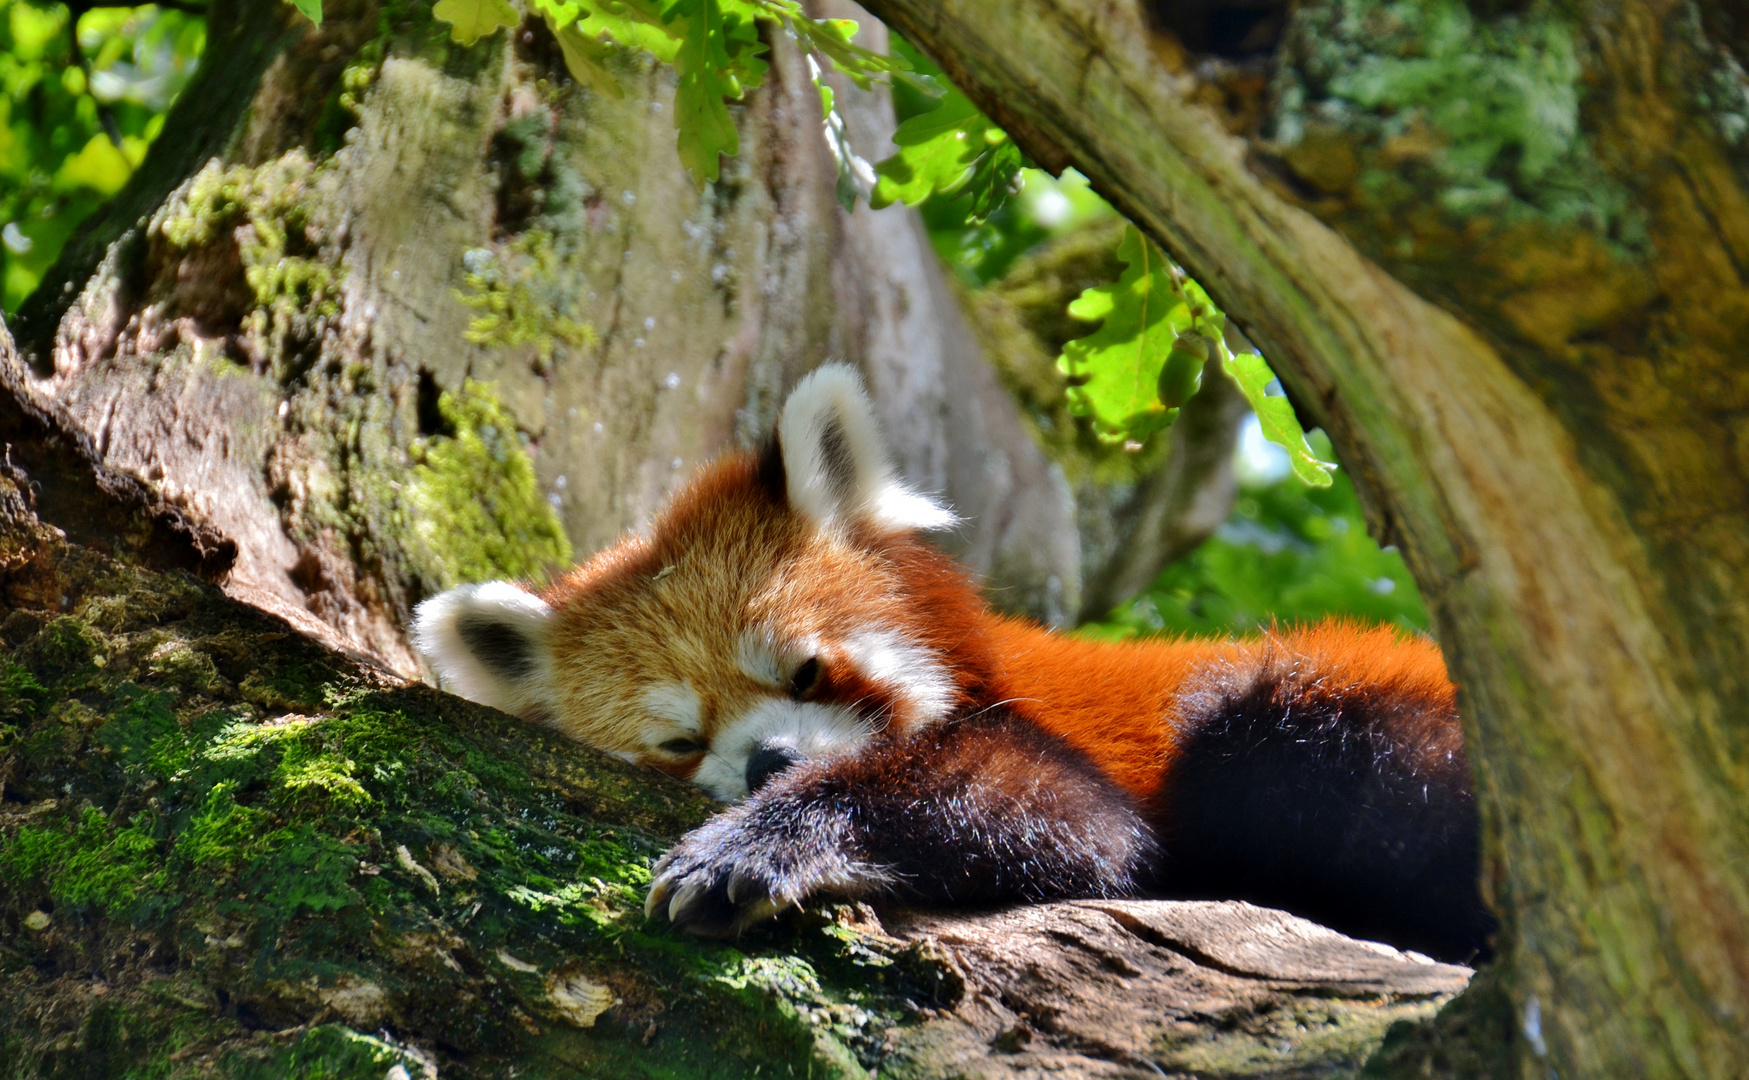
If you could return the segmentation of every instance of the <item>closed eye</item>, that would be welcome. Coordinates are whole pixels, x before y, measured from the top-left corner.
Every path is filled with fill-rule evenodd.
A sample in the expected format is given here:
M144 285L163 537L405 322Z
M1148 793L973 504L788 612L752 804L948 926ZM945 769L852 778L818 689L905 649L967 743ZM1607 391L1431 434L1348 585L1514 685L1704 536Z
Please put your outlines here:
M823 670L819 657L810 657L799 666L791 678L786 688L787 693L794 699L803 700L811 696L821 686Z
M699 739L677 738L659 744L658 749L666 753L677 756L693 756L705 753L708 749L708 743Z

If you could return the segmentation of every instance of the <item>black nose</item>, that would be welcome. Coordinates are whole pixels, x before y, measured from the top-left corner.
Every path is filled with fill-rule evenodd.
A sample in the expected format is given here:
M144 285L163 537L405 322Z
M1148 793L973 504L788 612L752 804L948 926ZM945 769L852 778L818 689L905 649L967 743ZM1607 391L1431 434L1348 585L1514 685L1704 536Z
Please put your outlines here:
M749 793L757 792L773 777L803 759L803 755L793 747L769 743L758 746L749 757L746 769L746 781Z

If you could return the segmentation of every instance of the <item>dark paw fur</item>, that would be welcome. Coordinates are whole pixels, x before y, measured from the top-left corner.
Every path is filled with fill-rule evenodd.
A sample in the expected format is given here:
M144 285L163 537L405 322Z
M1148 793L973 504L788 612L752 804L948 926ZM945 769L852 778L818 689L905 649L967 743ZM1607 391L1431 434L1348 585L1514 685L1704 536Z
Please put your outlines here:
M745 805L724 813L683 838L655 865L645 913L653 917L664 917L683 930L703 936L733 935L809 898L824 893L846 896L864 895L879 875L871 874L823 836L799 836L794 820L779 829Z

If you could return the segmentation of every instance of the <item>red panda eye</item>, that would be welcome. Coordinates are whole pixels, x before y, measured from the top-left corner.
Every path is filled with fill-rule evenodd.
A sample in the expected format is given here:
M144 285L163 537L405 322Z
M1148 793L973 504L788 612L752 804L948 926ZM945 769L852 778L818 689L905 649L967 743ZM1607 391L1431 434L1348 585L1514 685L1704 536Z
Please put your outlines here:
M666 753L678 756L691 756L704 753L708 748L708 744L702 740L682 738L676 738L661 743L657 748Z
M791 697L799 700L807 697L820 687L822 679L822 665L817 657L810 657L799 666L789 682L786 689Z

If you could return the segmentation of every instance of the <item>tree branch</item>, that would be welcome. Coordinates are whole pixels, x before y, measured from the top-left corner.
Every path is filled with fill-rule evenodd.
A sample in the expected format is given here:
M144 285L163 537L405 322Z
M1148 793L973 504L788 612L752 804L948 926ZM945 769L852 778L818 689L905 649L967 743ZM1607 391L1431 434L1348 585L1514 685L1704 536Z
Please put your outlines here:
M1514 1007L1538 1010L1540 1039L1519 1046L1568 1075L1729 1076L1749 1054L1749 1036L1734 1018L1749 1015L1749 834L1740 827L1742 783L1719 774L1714 720L1722 700L1742 700L1744 610L1719 606L1717 589L1744 590L1738 507L1712 515L1717 526L1661 536L1663 562L1652 563L1629 515L1646 494L1625 470L1592 474L1580 444L1585 411L1557 406L1562 391L1537 389L1557 370L1575 392L1638 407L1620 391L1645 359L1602 350L1571 358L1521 342L1512 362L1466 323L1423 299L1247 170L1247 147L1175 93L1148 53L1148 32L1129 6L1082 0L1029 0L996 7L976 0L870 0L870 9L923 49L1034 158L1056 169L1072 162L1100 191L1186 267L1267 355L1291 393L1330 434L1378 533L1398 538L1433 612L1463 703L1482 801L1493 837L1486 874L1503 914ZM1630 4L1611 19L1622 52L1619 96L1607 97L1618 72L1600 72L1586 92L1624 108L1642 100L1638 71L1661 70L1657 15ZM1704 455L1661 454L1643 440L1637 452L1662 490L1698 490L1716 470ZM1676 640L1692 609L1712 611L1719 632ZM1681 267L1710 266L1716 251L1684 234L1704 255L1684 256ZM1465 309L1473 325L1502 325L1498 310ZM1727 184L1711 150L1685 149ZM1648 189L1648 215L1667 204L1668 187ZM1684 568L1689 559L1712 575L1706 586ZM1626 438L1638 432L1631 410L1619 417ZM1493 291L1489 304L1523 302ZM1583 319L1558 333L1583 333Z

